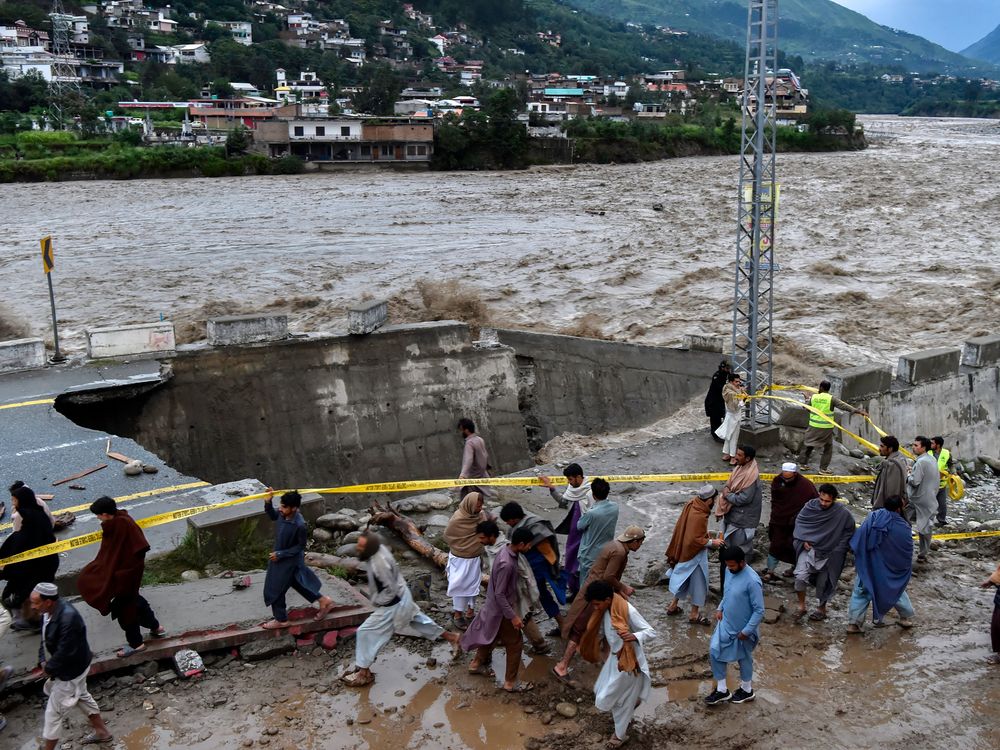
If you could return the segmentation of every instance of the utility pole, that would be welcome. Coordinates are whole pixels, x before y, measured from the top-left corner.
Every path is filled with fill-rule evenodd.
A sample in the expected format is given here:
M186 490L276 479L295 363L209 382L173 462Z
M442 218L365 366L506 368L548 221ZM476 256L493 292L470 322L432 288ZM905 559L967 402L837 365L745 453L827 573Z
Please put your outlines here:
M54 267L54 255L51 235L40 238L40 243L43 269L47 280L51 308L54 345L54 354L49 362L60 363L65 361L66 357L61 354L58 331L57 318L52 278L52 271Z
M80 103L82 97L75 65L75 56L70 45L70 30L72 23L72 16L66 14L61 0L53 0L50 15L52 26L51 51L53 55L51 78L49 85L49 115L55 130L66 130L73 124L71 110Z
M738 216L732 338L734 371L744 373L749 393L756 393L773 385L772 336L772 319L775 223L778 205L778 188L775 178L775 140L776 136L774 82L776 77L778 0L749 0L747 40L742 108ZM770 402L764 398L746 401L745 416L751 431L767 428L773 421Z

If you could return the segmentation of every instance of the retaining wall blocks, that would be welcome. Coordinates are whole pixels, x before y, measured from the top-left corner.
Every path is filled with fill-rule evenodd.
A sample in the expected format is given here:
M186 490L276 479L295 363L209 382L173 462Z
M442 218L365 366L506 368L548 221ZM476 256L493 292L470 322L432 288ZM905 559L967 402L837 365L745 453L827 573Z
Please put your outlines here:
M91 329L86 330L88 358L95 359L153 354L173 353L176 347L173 324L167 320L154 323L141 324Z
M964 345L961 360L962 365L973 367L986 367L1000 363L1000 335L990 335L971 338Z
M958 374L962 352L959 348L935 348L921 351L901 356L898 361L897 378L907 384L912 385L952 377Z
M382 300L363 303L348 310L348 334L362 335L371 333L386 323L388 316L388 301Z
M210 343L217 346L250 344L282 340L288 338L288 320L286 315L252 315L227 316L212 318L207 321L207 330Z
M10 371L45 366L45 350L43 338L26 338L0 342L0 371Z
M892 381L892 374L890 366L860 366L837 371L830 374L828 378L831 384L831 392L842 400L852 404L888 392Z

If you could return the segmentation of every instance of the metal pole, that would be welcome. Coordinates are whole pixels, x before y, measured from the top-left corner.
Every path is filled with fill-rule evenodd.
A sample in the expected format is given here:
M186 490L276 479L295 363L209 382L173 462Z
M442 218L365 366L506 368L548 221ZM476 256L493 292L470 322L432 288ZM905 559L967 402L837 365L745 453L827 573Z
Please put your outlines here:
M57 319L52 279L52 274L50 272L46 274L52 314L52 320L54 340L54 354L50 361L54 363L64 362L67 359L61 354L60 349L57 323Z

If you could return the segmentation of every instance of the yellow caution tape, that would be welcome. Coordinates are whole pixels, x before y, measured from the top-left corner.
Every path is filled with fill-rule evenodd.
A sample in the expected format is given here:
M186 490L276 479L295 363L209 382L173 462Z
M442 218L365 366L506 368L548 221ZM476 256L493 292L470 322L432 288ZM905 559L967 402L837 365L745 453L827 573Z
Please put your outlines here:
M36 405L50 405L55 403L54 399L48 398L50 399L43 399L31 400L17 403L0 405L0 410L10 409Z
M114 498L117 504L121 505L134 500L175 492L176 492L208 486L211 484L204 481L198 481L189 483L176 485L149 490ZM74 513L89 510L91 503L86 503L79 505L73 506L56 510L55 513L61 513L70 512ZM11 529L14 523L9 522L0 525L0 531Z
M987 531L979 531L961 532L934 534L932 536L933 539L942 540L955 540L986 537L995 537L1000 536L1000 530L991 530Z
M417 480L344 486L331 488L312 488L297 490L303 494L365 494L442 489L469 486L543 486L539 477L503 477L497 478ZM198 506L164 513L137 520L137 524L144 529L191 517L198 514L264 498L267 493L258 493L211 505ZM98 542L102 533L98 531L46 545L0 560L0 567L67 551ZM610 475L602 477L609 482L658 482L726 481L731 475L723 473ZM875 480L871 475L848 476L806 476L836 483L869 482ZM553 485L567 484L566 477L550 477ZM760 474L762 480L772 480L776 474Z

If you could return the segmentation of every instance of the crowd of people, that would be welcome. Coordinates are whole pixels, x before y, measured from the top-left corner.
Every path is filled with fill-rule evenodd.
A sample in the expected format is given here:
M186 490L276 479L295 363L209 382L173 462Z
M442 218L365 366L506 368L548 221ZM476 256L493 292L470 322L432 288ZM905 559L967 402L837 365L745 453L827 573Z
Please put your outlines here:
M470 419L458 423L465 445L461 477L469 481L442 536L449 548L446 572L453 612L447 629L421 612L388 545L370 529L359 534L356 552L367 568L367 592L374 610L356 632L355 667L342 676L343 683L357 688L373 683L376 657L395 634L450 642L455 653L472 652L468 673L493 677L492 656L499 647L506 653L502 689L515 694L535 687L519 680L525 641L533 654L551 654L549 637L564 641L562 654L551 670L552 679L568 683L575 657L602 665L594 689L596 708L611 714L614 726L606 747L614 749L626 742L634 711L649 695L652 683L646 649L658 635L632 602L635 589L623 580L631 555L646 543L645 529L631 524L619 530L619 507L605 478L588 477L579 463L566 466L564 489L545 477L540 480L566 514L558 525L509 501L494 516L485 508L494 491L474 483L490 473L487 448ZM754 701L753 660L764 615L763 585L791 577L798 601L795 619L825 620L850 549L854 555L855 579L848 606L847 634L862 634L869 607L874 628L885 626L884 615L895 609L897 626L911 628L915 612L906 591L913 569L913 530L919 537L917 563L928 561L932 523L948 521L939 507L942 474L948 465L941 437L914 439L912 467L901 457L896 437L882 437L871 511L859 527L833 484L814 485L796 462L786 462L772 481L767 560L761 574L751 567L763 506L763 481L753 445L732 445L727 434L727 459L733 467L721 489L706 483L684 505L665 551L670 598L665 615L680 616L689 602L688 624L714 628L707 651L715 686L703 701L710 706ZM82 616L54 585L59 559L53 554L0 568L5 584L0 611L0 637L9 629L41 633L38 675L47 679L43 737L47 750L58 745L64 720L74 706L85 714L93 729L83 743L100 744L113 740L85 683L92 656ZM81 572L77 585L82 601L118 622L127 642L116 654L124 658L147 648L142 630L155 639L167 633L140 590L148 544L138 524L108 496L90 505L104 532L97 555ZM269 490L263 508L275 524L274 546L269 558L263 593L273 617L261 627L276 630L290 625L285 597L290 588L318 607L317 621L334 605L305 561L307 529L298 492L284 492L276 510ZM27 486L18 481L11 489L15 528L0 547L1 559L54 542L51 513ZM998 587L991 627L994 663L1000 663L1000 567L983 585ZM707 615L710 552L719 552L719 601L712 616ZM739 666L739 688L730 692L726 671L733 662ZM723 389L740 387L738 378L720 368ZM726 416L710 415L713 432L724 432ZM830 464L819 435L812 448L822 447L821 470ZM805 603L812 587L817 603L811 613ZM820 399L826 409L843 408L836 400ZM543 635L539 620L550 619L553 627ZM0 669L0 688L13 670ZM485 597L477 608L484 578ZM829 395L825 383L816 396Z

